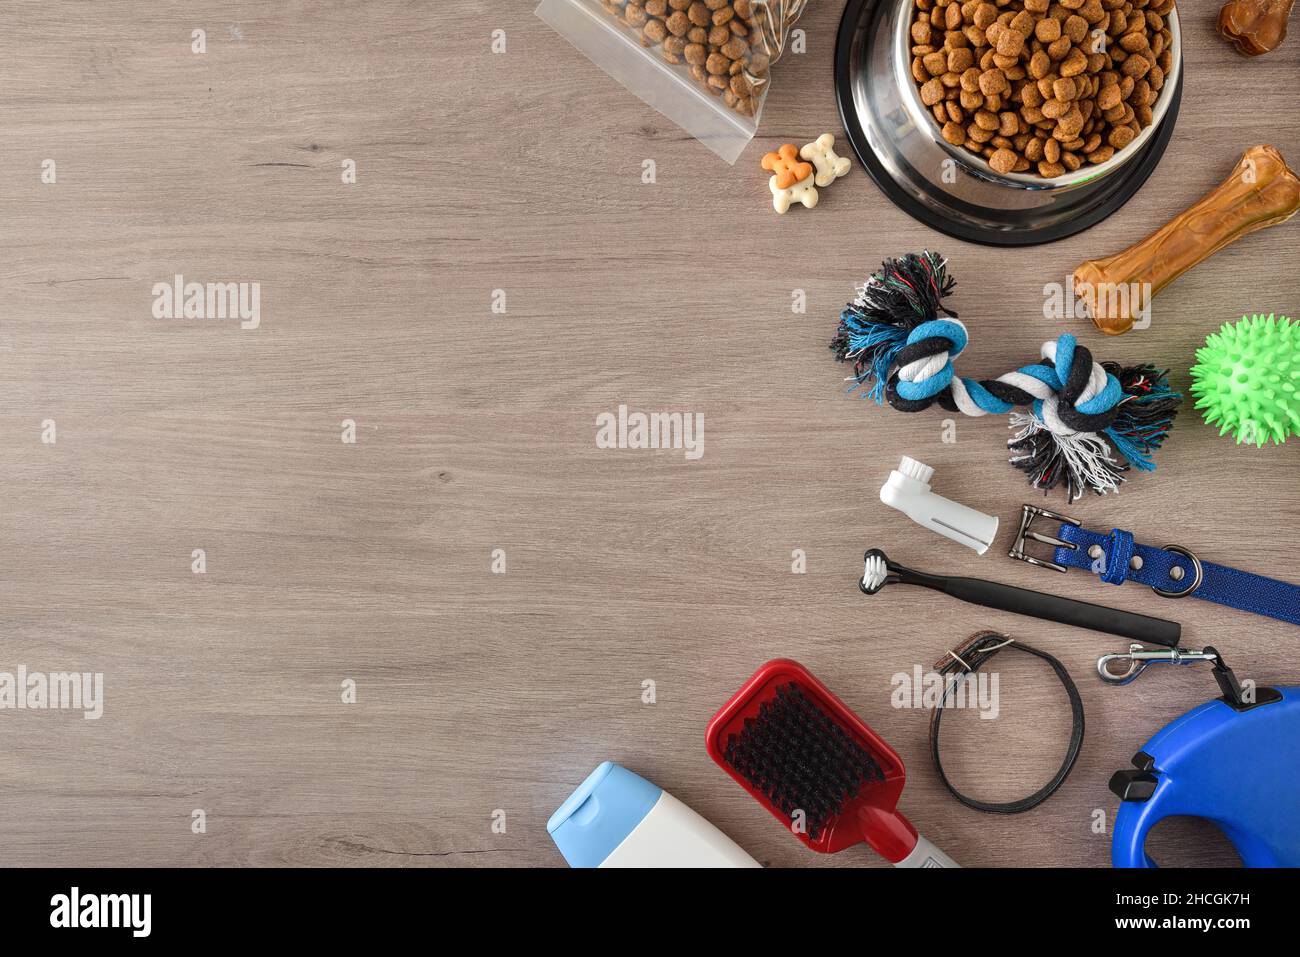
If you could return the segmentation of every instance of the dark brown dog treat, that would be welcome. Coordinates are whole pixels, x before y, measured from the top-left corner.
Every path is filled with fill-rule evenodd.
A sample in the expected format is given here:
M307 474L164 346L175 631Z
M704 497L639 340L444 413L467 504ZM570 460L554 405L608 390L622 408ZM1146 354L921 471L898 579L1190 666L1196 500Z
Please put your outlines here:
M1107 141L1109 145L1118 150L1122 149L1130 143L1134 139L1134 135L1131 129L1126 126L1118 126L1111 130Z
M1010 149L1003 147L997 149L989 158L989 165L995 170L1000 173L1010 173L1015 167L1017 162L1020 158L1017 154Z
M742 39L738 37L734 37L722 45L720 51L723 55L734 61L739 61L747 55L749 48L747 43Z
M947 55L947 70L961 74L974 66L974 54L967 46L950 50Z
M1114 148L1108 145L1104 145L1087 154L1088 162L1094 164L1100 164L1105 162L1112 158L1115 152Z
M999 69L995 68L985 72L980 76L979 85L981 92L986 96L1003 94L1009 86L1004 73Z
M1061 37L1046 46L1046 51L1050 59L1054 62L1062 60L1070 51L1072 47L1072 43L1069 37L1063 34Z

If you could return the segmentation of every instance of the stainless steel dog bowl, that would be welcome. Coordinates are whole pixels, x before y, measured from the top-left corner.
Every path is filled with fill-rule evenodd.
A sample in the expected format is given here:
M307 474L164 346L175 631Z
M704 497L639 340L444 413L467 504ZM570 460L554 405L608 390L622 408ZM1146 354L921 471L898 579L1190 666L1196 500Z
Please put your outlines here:
M1173 63L1153 110L1153 123L1108 161L1049 179L1023 174L999 174L981 157L943 139L910 74L910 25L914 0L849 0L840 25L835 60L836 90L845 130L865 169L894 203L917 219L945 233L977 243L1010 246L1032 245L1066 237L1097 223L1119 208L1140 188L1160 160L1173 130L1182 92L1181 35L1176 11L1167 18L1173 35Z

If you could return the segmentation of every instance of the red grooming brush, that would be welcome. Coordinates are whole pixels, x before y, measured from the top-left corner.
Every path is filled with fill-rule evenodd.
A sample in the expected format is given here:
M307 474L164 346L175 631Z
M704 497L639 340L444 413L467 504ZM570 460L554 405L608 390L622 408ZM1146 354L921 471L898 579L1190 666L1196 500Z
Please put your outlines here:
M830 854L865 840L883 857L900 867L957 867L953 861L921 835L896 808L905 780L905 767L896 753L801 664L780 658L763 665L711 719L706 733L707 751L719 765L811 849Z

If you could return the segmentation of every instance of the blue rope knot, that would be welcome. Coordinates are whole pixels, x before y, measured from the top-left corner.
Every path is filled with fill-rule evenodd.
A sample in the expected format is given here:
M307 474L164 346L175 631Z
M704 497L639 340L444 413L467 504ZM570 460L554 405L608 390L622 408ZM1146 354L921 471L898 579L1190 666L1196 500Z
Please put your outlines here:
M1085 351L1087 365L1076 368L1077 342L1074 336L1064 333L1056 340L1053 364L1039 363L1022 367L1010 376L1003 376L991 383L962 377L960 383L974 408L964 408L960 395L955 397L959 409L970 414L1003 414L1014 408L1013 398L1031 398L1036 416L1042 419L1042 400L1054 395L1069 405L1077 415L1066 414L1078 431L1089 431L1079 417L1105 416L1125 399L1120 381L1110 372L1105 373L1105 385L1088 399L1077 401L1093 377L1092 356ZM943 358L944 362L921 379L899 379L896 388L898 396L907 401L921 401L933 398L950 387L954 379L953 361L968 345L968 333L961 323L946 318L921 323L908 334L905 342L897 343L884 360L885 371L896 362L910 364L904 349L919 354L912 362ZM1035 388L1025 394L1026 378L1040 382L1047 389ZM992 383L1003 383L1003 397L996 394L989 388L999 388ZM1021 394L1008 393L1008 389L1014 389Z
M900 380L897 386L898 394L907 400L919 400L931 398L949 386L953 378L952 360L964 350L968 343L968 333L962 323L949 319L939 319L925 322L913 329L907 337L906 345L913 345L934 339L947 340L950 345L944 350L946 360L942 368L927 378L917 381Z

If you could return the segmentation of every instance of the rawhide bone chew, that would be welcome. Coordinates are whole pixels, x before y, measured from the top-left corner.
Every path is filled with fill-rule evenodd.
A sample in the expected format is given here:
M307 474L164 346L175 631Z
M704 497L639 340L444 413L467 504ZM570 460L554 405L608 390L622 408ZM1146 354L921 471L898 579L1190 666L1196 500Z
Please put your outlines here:
M1233 0L1222 7L1218 20L1218 32L1244 56L1259 56L1274 50L1286 37L1288 22L1295 0Z
M1095 326L1110 336L1127 332L1153 296L1191 268L1238 239L1257 230L1283 222L1300 210L1300 178L1290 169L1277 149L1266 144L1248 148L1231 175L1201 200L1138 243L1109 258L1084 262L1073 272L1074 294L1085 302Z
M953 361L968 344L967 329L941 301L956 287L941 256L928 251L888 261L858 289L858 297L843 310L831 347L838 360L854 363L851 389L905 412L920 412L937 402L943 409L972 416L1011 413L1011 427L1020 430L1008 441L1013 465L1028 475L1031 486L1047 491L1064 483L1070 502L1089 489L1099 494L1117 490L1130 466L1144 472L1156 468L1150 456L1161 446L1171 427L1182 396L1168 388L1166 373L1146 363L1128 367L1094 361L1090 352L1068 334L1041 345L1042 361L992 379L976 380L954 376Z

